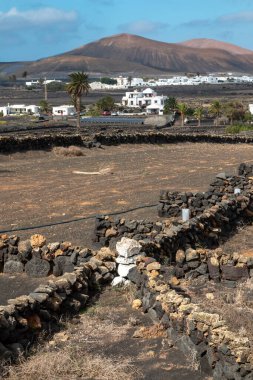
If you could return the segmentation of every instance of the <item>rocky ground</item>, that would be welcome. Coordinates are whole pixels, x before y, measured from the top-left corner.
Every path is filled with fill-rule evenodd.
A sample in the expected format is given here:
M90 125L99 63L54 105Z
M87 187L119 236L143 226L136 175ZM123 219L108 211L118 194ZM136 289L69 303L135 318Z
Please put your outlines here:
M131 288L125 291L114 289L106 290L101 294L100 298L96 300L78 317L66 323L66 330L57 334L45 345L39 348L35 354L27 361L16 367L11 367L9 380L53 380L69 379L102 380L137 380L141 379L150 380L211 380L207 373L201 373L198 367L198 363L191 357L186 357L166 339L166 333L157 325L153 325L149 318L140 312L132 309L130 305L135 290Z

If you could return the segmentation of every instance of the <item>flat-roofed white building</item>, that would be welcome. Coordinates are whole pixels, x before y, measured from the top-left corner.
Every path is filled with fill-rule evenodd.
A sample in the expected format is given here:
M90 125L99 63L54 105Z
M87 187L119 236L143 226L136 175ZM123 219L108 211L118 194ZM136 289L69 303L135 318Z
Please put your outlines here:
M53 115L58 116L69 116L73 115L76 111L74 106L72 105L62 105L60 106L52 107L52 111Z
M19 104L9 105L9 104L6 106L0 107L0 112L4 113L3 114L3 116L12 115L30 114L34 114L39 112L40 111L40 107L35 105L31 105Z
M147 114L163 114L164 104L164 103L167 98L166 96L158 96L156 92L152 89L151 88L147 88L146 90L140 91L136 90L131 92L126 92L125 96L122 99L122 105L131 108L146 108Z

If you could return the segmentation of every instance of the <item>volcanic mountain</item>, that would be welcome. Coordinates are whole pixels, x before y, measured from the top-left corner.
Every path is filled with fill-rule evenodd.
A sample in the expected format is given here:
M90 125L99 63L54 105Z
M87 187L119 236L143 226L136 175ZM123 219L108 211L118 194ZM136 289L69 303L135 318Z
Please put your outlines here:
M201 39L188 41L181 43L166 43L144 38L136 35L126 34L119 34L89 43L66 53L32 62L24 67L29 74L35 76L64 76L73 71L82 70L91 74L100 74L113 75L117 74L136 75L195 72L205 73L206 72L224 72L228 71L239 72L253 72L253 51L241 48L234 45L212 40Z

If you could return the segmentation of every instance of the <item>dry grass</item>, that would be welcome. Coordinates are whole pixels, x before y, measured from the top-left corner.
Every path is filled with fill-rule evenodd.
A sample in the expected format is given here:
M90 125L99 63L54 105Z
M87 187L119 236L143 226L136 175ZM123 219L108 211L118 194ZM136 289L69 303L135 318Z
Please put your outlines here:
M80 147L74 146L71 146L67 147L54 147L52 151L56 156L74 157L85 156L84 152L83 151Z
M106 380L130 380L141 379L142 376L131 363L130 359L117 357L109 358L98 354L94 355L86 352L82 352L78 346L68 346L58 351L51 352L39 352L34 356L15 367L11 367L10 370L8 379L11 380L67 380L87 379Z

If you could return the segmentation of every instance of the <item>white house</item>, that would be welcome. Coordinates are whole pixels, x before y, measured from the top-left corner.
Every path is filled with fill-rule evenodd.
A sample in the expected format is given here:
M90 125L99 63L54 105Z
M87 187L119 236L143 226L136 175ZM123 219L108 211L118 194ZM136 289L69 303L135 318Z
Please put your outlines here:
M253 104L249 104L249 111L253 116Z
M32 80L30 81L26 81L25 83L27 87L38 86L40 84L39 80Z
M146 113L149 114L156 114L163 115L164 105L164 103L167 98L167 96L163 96L163 95L161 96L155 96L151 98L151 104L149 104L146 108Z
M75 112L75 107L72 105L62 105L60 106L52 107L52 114L56 116L69 116L73 115L76 111Z
M3 114L3 116L12 115L30 114L34 114L39 112L40 108L39 106L33 105L16 104L12 105L8 104L7 106L0 107L0 112L4 113Z
M146 108L148 114L163 114L164 102L165 101L167 97L165 96L158 96L156 92L152 89L148 88L142 91L135 90L131 92L126 92L125 96L123 96L122 101L122 105L132 108Z

